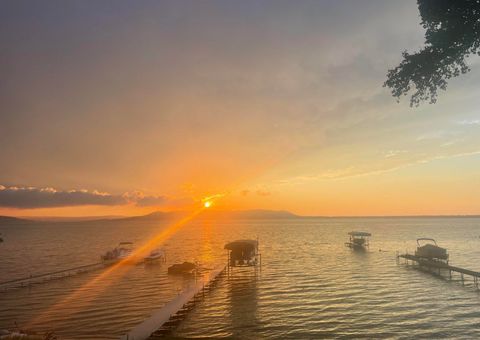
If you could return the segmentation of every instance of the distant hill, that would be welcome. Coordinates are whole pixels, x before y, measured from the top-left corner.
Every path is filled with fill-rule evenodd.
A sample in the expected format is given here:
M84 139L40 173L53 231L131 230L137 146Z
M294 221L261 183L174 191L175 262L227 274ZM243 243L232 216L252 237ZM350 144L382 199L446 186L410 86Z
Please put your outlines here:
M137 222L162 222L177 221L189 215L189 212L183 211L177 211L169 212L157 211L146 215L126 217L114 216L90 217L42 217L29 219L6 216L0 216L0 226L11 225L21 225L40 224L63 223L67 224L90 223L102 224ZM264 210L260 209L252 210L224 211L220 211L213 209L206 209L194 218L200 220L269 220L292 219L325 218L421 218L479 218L480 215L434 216L349 216L338 217L316 216L307 216L297 215L285 210Z
M262 210L225 211L219 211L212 209L202 211L195 219L229 219L250 220L273 219L287 219L300 218L302 217L286 211ZM96 221L128 222L130 221L134 222L141 221L147 222L179 220L184 217L188 216L189 212L179 211L167 212L157 211L146 215L112 219L110 220L101 219Z
M169 220L178 219L186 215L186 213L181 211L165 212L161 211L157 211L146 215L129 217L125 217L117 220L126 221L131 221L129 220L136 221L158 221Z
M39 222L76 222L97 221L112 220L125 218L125 216L107 215L109 216L73 216L75 217L62 216L56 217L58 216L42 216L34 217L33 216L32 221Z
M6 216L0 216L0 225L20 225L36 223L106 223L129 222L145 222L168 221L178 220L188 215L188 212L178 211L169 212L157 211L146 215L127 217L120 217L116 216L95 218L96 217L74 217L68 218L58 217L60 218L53 217L41 218L33 220L19 218ZM254 220L281 219L289 219L302 218L303 216L296 215L288 211L262 210L220 211L213 209L205 210L196 217L196 219L204 219L213 220L217 219Z
M286 211L262 210L255 210L229 211L220 211L212 209L208 209L201 212L196 218L199 219L284 219L299 218L302 217ZM121 220L150 220L154 221L159 220L165 220L178 219L187 216L187 212L178 211L174 212L164 212L158 211L147 215L127 218Z
M258 209L254 210L227 211L204 210L200 215L199 218L214 219L230 219L251 220L274 219L286 219L301 218L301 216L292 213L287 211L279 210L281 211L271 210L267 210Z
M0 225L15 225L28 224L35 223L35 221L31 220L13 217L7 216L0 216Z

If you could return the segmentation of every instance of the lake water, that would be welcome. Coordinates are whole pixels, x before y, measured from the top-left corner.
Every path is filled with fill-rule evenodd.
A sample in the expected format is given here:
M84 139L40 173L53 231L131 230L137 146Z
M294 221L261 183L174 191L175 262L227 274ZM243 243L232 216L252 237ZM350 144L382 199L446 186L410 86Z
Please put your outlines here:
M415 250L417 237L432 237L449 250L452 265L480 271L480 218L320 218L315 219L267 220L224 222L192 222L179 229L164 244L167 254L167 264L125 266L116 271L101 270L18 289L0 291L0 328L11 328L14 322L38 331L53 330L64 339L115 339L128 331L178 294L192 279L166 275L168 265L178 262L197 261L209 268L227 261L223 244L236 239L259 238L262 266L259 271L249 268L234 271L230 277L224 277L178 328L174 334L180 337L214 337L231 336L245 338L409 338L414 337L437 338L480 338L480 293L469 284L464 287L460 282L446 280L396 262L396 251ZM169 226L152 222L78 222L19 226L7 225L0 226L5 242L0 245L0 281L97 262L100 255L122 241L132 241L139 245ZM372 233L369 252L355 252L344 246L350 230L364 230Z

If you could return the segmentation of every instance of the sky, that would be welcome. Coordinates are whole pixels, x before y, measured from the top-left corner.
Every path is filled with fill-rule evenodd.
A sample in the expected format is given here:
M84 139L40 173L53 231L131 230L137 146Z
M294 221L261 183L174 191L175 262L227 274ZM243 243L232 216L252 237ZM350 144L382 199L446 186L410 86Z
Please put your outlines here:
M470 58L471 73L450 81L447 91L440 94L437 104L410 108L408 97L398 103L383 86L387 71L400 63L402 50L415 51L423 47L424 37L416 1L375 0L295 1L47 1L2 1L0 8L0 214L15 216L82 216L137 215L159 210L190 210L209 198L218 209L234 210L251 209L288 210L298 214L327 216L480 214L480 115L477 108L480 71L477 58Z

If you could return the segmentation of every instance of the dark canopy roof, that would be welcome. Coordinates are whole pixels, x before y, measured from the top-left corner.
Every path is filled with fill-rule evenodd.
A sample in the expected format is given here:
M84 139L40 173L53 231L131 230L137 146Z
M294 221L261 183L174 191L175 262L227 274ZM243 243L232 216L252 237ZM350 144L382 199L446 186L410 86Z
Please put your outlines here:
M347 233L352 236L357 236L361 237L362 236L364 237L371 236L371 233L359 231L354 231Z
M254 250L258 245L258 241L256 240L238 240L228 243L224 246L224 249L233 250L238 250L242 249L247 250Z

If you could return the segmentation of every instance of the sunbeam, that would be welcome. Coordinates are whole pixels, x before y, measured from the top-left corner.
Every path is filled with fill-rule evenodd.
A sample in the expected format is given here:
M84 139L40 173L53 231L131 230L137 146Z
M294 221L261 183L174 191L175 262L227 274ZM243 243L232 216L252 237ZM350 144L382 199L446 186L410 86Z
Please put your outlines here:
M144 244L133 251L131 255L108 268L64 298L57 302L33 319L27 325L28 329L46 322L54 315L62 313L64 307L68 305L70 307L76 303L81 302L76 311L69 308L69 313L73 313L86 307L101 293L114 282L105 280L114 273L120 274L120 277L126 274L131 267L130 264L135 263L141 259L152 250L162 244L190 221L204 210L205 206L201 207L179 221L169 226Z

